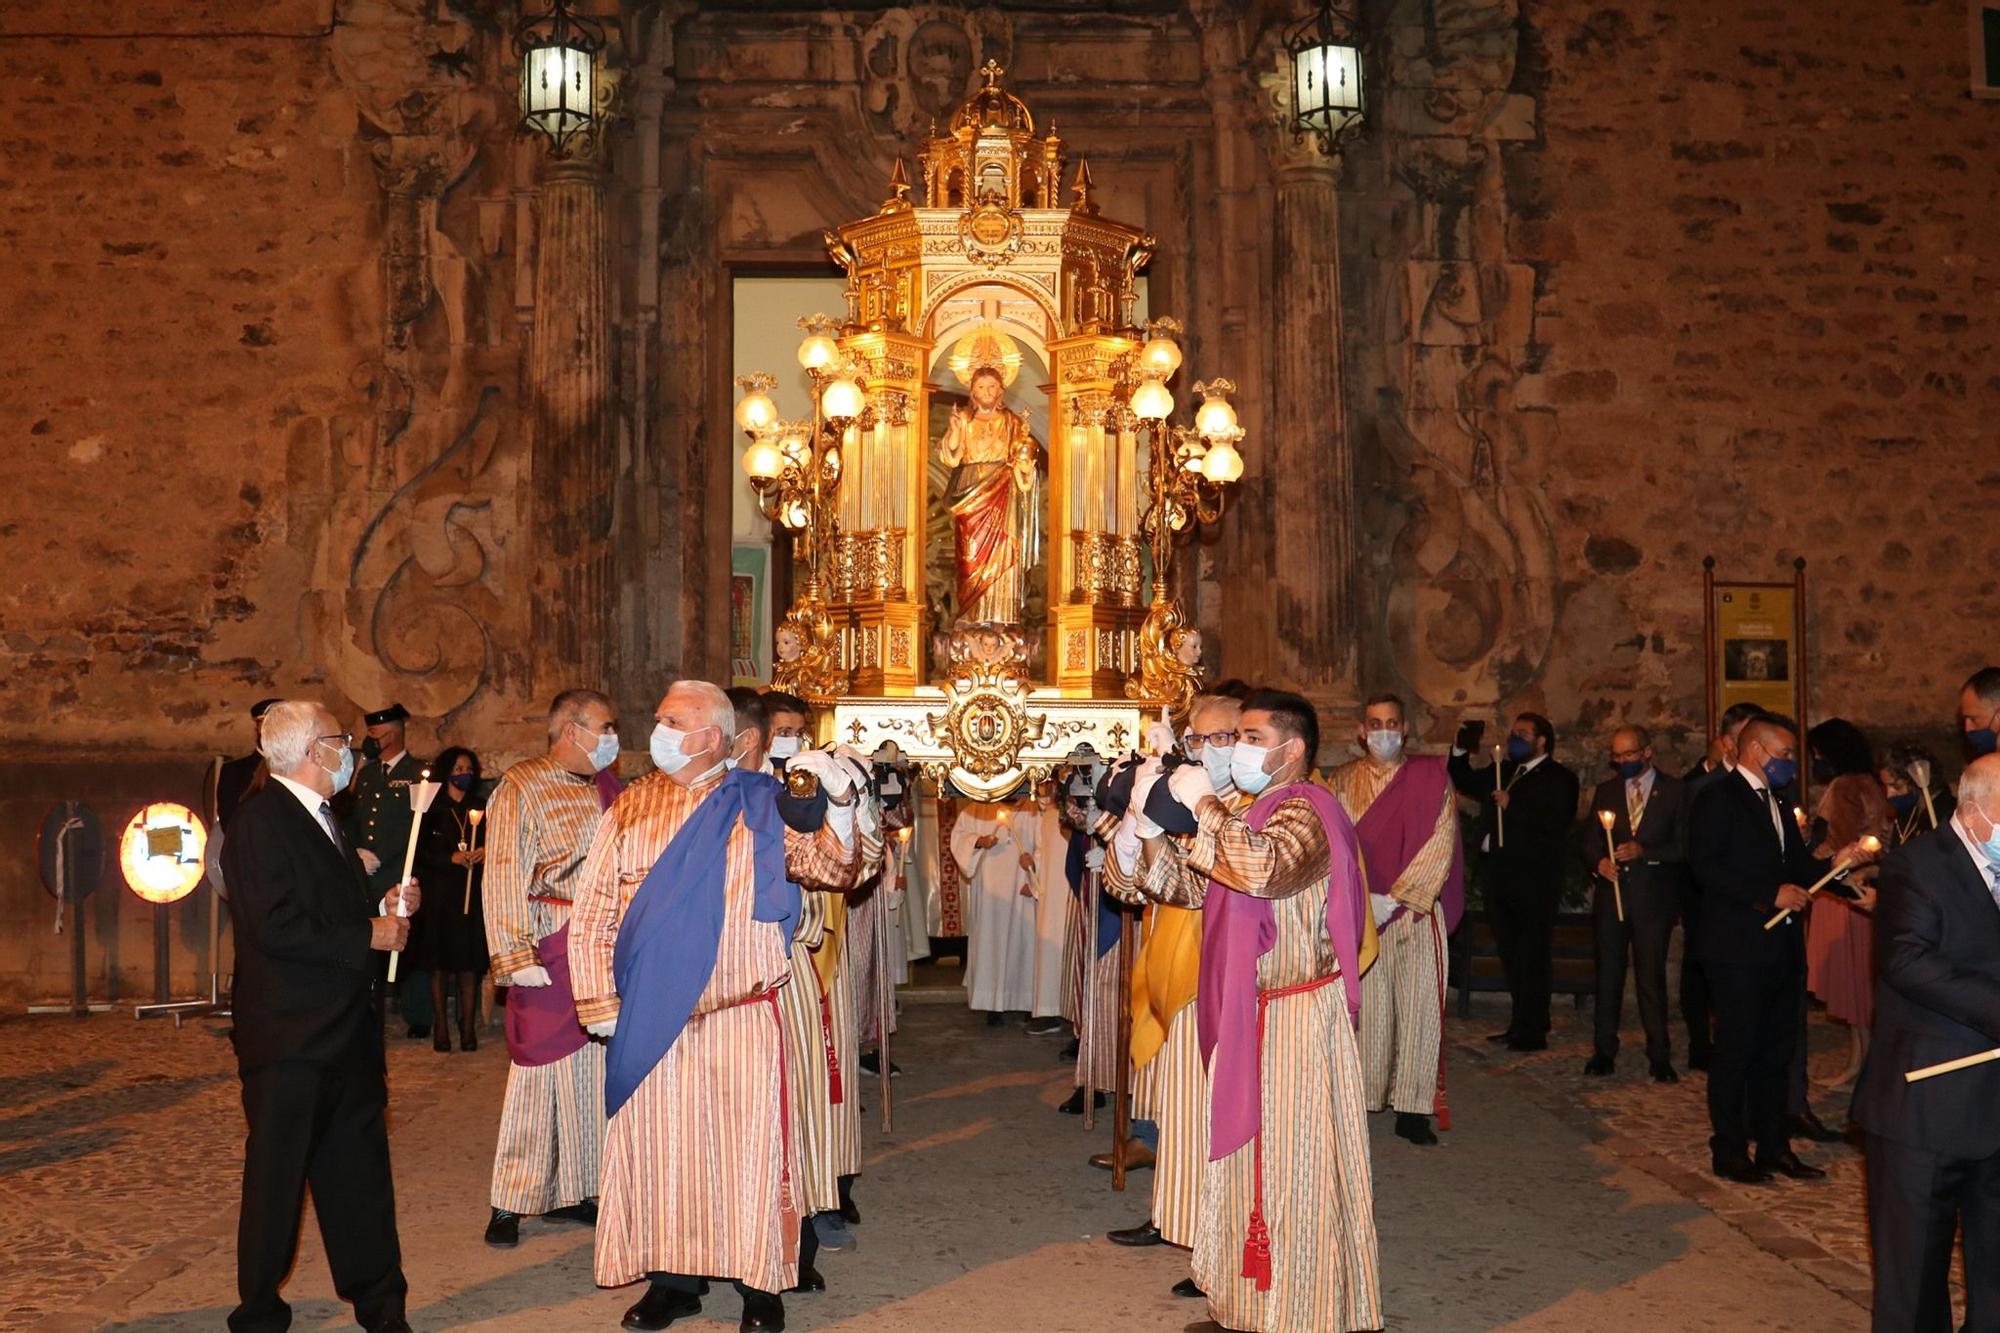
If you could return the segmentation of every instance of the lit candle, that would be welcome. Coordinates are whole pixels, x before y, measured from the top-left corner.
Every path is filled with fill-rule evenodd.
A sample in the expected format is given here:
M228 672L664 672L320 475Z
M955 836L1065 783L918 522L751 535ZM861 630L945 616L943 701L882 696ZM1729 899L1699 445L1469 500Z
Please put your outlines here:
M1608 858L1612 862L1613 873L1610 878L1614 893L1614 902L1618 920L1623 923L1625 916L1622 905L1622 892L1613 831L1617 816L1613 810L1603 809L1598 812L1598 817L1604 831Z
M1926 760L1920 758L1911 760L1907 769L1910 779L1919 789L1930 825L1935 830L1939 825L1930 788L1932 774L1930 763Z
M483 819L483 811L476 809L468 811L467 816L471 831L470 847L465 850L477 851L480 825ZM474 874L474 866L469 860L466 869L466 882L462 914L470 915L470 903Z
M423 817L441 789L441 785L430 781L431 771L427 768L422 770L420 781L409 786L409 797L413 814L402 873L398 885L399 889L410 881ZM396 980L401 950L392 951L387 973L387 980L392 983ZM408 916L399 890L397 916Z
M1853 861L1839 861L1819 880L1806 890L1809 899L1842 873L1879 853L1883 844L1874 835L1866 835L1859 840L1857 844L1863 856ZM1791 909L1782 909L1765 923L1766 931L1773 928L1791 914Z
M1504 754L1504 746L1497 744L1493 748L1493 768L1496 799L1496 847L1504 847L1504 809L1496 798L1505 790L1502 781L1501 766Z

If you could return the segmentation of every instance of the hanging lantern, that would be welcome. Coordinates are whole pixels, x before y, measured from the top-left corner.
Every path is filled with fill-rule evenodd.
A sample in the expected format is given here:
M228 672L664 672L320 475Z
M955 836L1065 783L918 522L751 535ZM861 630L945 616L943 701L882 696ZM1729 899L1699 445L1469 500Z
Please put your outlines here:
M1330 156L1362 125L1364 116L1362 59L1353 15L1327 0L1322 0L1315 13L1289 32L1284 44L1292 65L1292 132L1295 143L1310 133L1322 152Z
M1131 399L1131 411L1142 420L1162 421L1172 414L1174 402L1171 392L1158 379L1147 379L1133 391Z
M549 13L524 22L516 32L515 47L520 59L520 102L523 127L547 136L555 157L564 157L576 138L597 126L596 81L598 58L606 42L601 24L571 12L570 0L553 0Z
M1195 429L1205 438L1216 439L1235 429L1238 423L1237 414L1227 395L1235 390L1234 384L1225 378L1195 384L1194 391L1204 399L1196 412Z

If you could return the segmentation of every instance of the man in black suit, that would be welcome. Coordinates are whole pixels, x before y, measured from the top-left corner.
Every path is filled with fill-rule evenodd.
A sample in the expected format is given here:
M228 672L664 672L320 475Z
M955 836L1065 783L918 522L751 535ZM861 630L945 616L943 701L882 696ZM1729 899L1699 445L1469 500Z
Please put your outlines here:
M1629 950L1651 1076L1662 1083L1678 1081L1672 1065L1666 986L1666 958L1684 875L1684 785L1654 767L1649 732L1641 726L1626 726L1613 734L1610 756L1617 774L1596 787L1584 831L1585 863L1597 879L1594 907L1596 978L1594 1053L1583 1070L1588 1075L1610 1075L1615 1068ZM1607 854L1600 812L1611 813L1613 851ZM1624 918L1617 911L1621 895Z
M217 829L226 827L235 810L256 784L258 773L264 761L254 745L251 753L224 761L218 769L213 807L214 822ZM254 730L260 727L263 715L280 700L263 698L249 709Z
M1910 1084L1908 1071L2000 1047L2000 756L1975 760L1962 777L1957 811L1943 827L1895 851L1882 863L1875 935L1879 965L1872 1044L1858 1081L1850 1116L1866 1129L1868 1199L1875 1274L1872 1327L1879 1333L1945 1333L1952 1327L1949 1279L1954 1236L1963 1221L1967 1329L2000 1328L2000 1116L2000 1063L1985 1063Z
M1458 791L1481 801L1480 844L1484 853L1486 904L1513 1003L1508 1030L1489 1039L1520 1051L1546 1050L1552 980L1552 934L1568 856L1568 834L1577 813L1579 784L1575 774L1552 757L1556 736L1548 718L1525 712L1514 720L1500 766L1497 792L1492 768L1473 768L1466 752L1479 741L1479 723L1462 726L1447 765Z
M1696 942L1700 937L1701 890L1692 875L1683 873L1681 880L1682 962L1680 978L1680 1007L1689 1035L1689 1069L1707 1071L1713 1052L1712 1004L1708 980ZM1731 773L1736 761L1737 745L1743 726L1765 710L1755 703L1734 703L1724 710L1706 756L1684 775L1684 811L1689 810L1702 787Z
M310 1183L328 1261L339 1296L353 1303L359 1323L376 1333L408 1333L385 1122L386 1090L376 965L379 952L403 948L420 896L413 884L393 887L379 905L328 801L351 774L350 742L326 708L304 700L274 704L262 721L260 748L272 778L235 811L224 852L237 954L233 1029L248 1128L238 1240L239 1304L227 1320L234 1333L288 1329L292 1313L278 1292L295 1256L305 1186Z
M1786 1074L1797 1038L1797 1007L1805 982L1803 918L1809 900L1803 886L1816 876L1786 796L1797 777L1797 729L1789 718L1767 714L1749 721L1741 732L1734 772L1705 785L1694 798L1689 818L1688 864L1702 891L1700 948L1715 1007L1716 1043L1708 1084L1713 1167L1718 1176L1744 1183L1762 1183L1776 1173L1802 1179L1825 1175L1792 1152L1786 1113ZM1765 923L1782 908L1792 913L1770 930Z

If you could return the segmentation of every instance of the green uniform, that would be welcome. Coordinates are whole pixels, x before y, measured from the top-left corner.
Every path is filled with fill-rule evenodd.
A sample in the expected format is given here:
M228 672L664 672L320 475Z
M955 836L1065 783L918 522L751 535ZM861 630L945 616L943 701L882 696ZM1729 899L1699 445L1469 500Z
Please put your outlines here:
M354 847L371 851L380 861L379 868L369 876L369 886L378 899L400 880L413 820L410 798L410 787L419 780L423 764L407 751L399 756L393 766L386 767L378 761L365 764L353 783L354 804L348 819L349 838Z

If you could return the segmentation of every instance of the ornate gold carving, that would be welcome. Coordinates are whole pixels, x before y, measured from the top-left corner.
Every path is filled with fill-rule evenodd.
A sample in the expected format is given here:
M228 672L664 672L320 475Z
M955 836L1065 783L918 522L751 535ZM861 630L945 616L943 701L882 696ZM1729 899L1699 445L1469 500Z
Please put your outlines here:
M846 691L847 678L839 663L840 647L831 619L818 603L801 600L776 626L773 637L774 657L771 687L811 698L832 698Z
M883 600L901 599L904 594L903 580L905 531L899 528L836 533L831 544L831 579L834 599L838 601Z
M1136 536L1090 530L1072 530L1076 556L1076 576L1071 599L1076 602L1111 606L1136 607L1141 605L1143 585L1138 541Z
M1164 702L1175 718L1184 718L1201 684L1199 630L1188 624L1177 598L1157 594L1139 634L1139 672L1126 685L1127 698Z
M892 668L908 668L912 666L913 637L908 627L891 627L889 644L888 665Z

